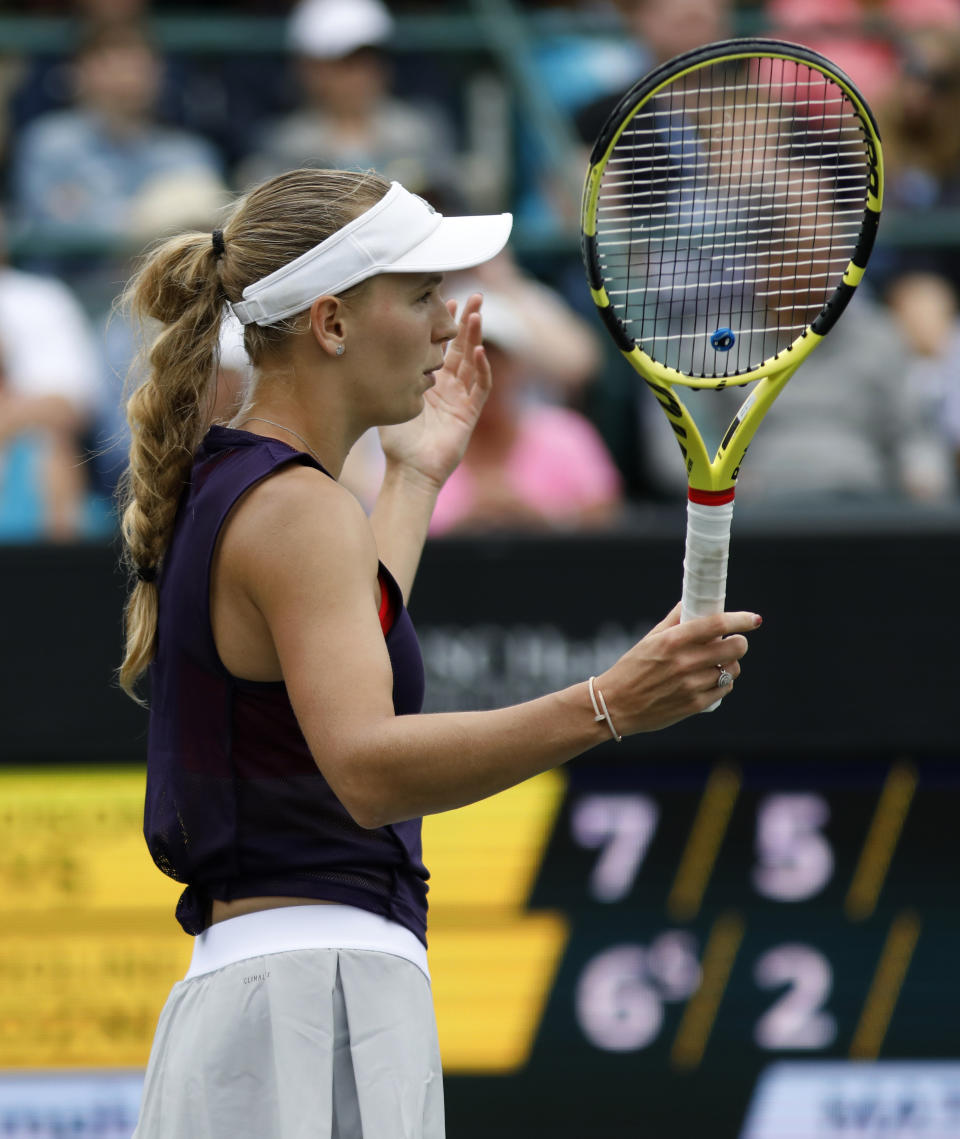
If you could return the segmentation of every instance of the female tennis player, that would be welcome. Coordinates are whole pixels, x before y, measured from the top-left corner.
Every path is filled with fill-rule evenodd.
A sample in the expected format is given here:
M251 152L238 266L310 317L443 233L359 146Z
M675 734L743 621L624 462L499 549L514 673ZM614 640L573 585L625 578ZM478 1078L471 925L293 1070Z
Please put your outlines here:
M424 670L406 606L438 489L461 458L492 381L481 338L480 296L471 297L458 321L441 297L441 274L479 264L504 247L510 215L445 218L401 187L373 175L303 169L271 179L240 200L222 230L172 239L151 255L129 287L134 310L158 325L147 378L128 401L132 438L122 532L136 580L127 605L127 650L120 679L130 693L148 665L151 703L145 834L156 865L186 886L176 916L196 941L188 976L174 986L159 1023L145 1082L137 1139L439 1138L444 1132L441 1076L425 946L427 873L421 857L420 816L474 802L563 762L606 739L663 727L706 707L730 689L757 615L729 612L679 625L678 608L601 676L518 706L478 713L420 715ZM245 407L230 425L209 425L219 332L227 304L241 321L256 376ZM388 468L371 518L336 480L351 445L372 425L380 426Z

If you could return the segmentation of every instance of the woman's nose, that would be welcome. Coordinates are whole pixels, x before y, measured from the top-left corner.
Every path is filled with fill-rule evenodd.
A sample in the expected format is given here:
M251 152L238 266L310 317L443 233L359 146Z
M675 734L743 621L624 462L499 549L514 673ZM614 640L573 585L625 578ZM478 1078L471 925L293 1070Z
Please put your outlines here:
M435 335L435 339L439 342L447 342L454 338L457 332L458 325L444 305L444 316Z

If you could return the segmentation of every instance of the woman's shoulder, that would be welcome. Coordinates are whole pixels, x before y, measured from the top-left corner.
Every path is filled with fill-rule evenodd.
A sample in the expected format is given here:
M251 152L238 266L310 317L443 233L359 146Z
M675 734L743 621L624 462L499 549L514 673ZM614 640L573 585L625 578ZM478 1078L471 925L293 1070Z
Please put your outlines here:
M362 506L353 494L323 470L305 462L292 461L279 466L252 486L245 497L257 513L266 515L272 528L293 525L299 528L307 523L318 527L354 526L369 527L369 522Z
M220 533L219 554L225 588L240 590L264 615L305 611L315 604L318 590L325 597L336 597L356 587L354 583L368 581L372 591L378 564L377 545L366 513L351 493L316 467L295 461L280 467L250 487L237 501Z
M346 562L360 561L376 563L376 546L369 520L363 508L353 494L323 471L306 463L293 461L280 466L255 483L244 493L231 513L228 530L224 537L236 554L250 557L257 563L285 561L307 565L339 556Z

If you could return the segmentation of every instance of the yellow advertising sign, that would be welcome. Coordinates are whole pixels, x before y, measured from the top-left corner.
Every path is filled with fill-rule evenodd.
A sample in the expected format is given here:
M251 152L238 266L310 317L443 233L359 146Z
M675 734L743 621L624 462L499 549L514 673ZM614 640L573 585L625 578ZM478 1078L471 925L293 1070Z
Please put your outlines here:
M0 771L0 1068L137 1067L145 1065L156 1021L171 984L186 972L192 944L172 916L181 886L162 875L149 858L141 834L144 776L140 769L44 769ZM502 1072L517 1070L527 1056L568 935L561 914L524 912L526 903L564 789L563 776L551 773L482 803L424 821L424 847L431 870L430 957L442 1051L447 1071Z
M192 944L172 917L181 886L160 874L147 854L141 831L144 787L143 772L127 770L41 769L0 773L0 1067L141 1066L146 1062L154 1027L171 982L186 971Z
M443 1063L449 1073L506 1073L521 1068L527 1058L568 937L567 917L557 912L526 913L526 905L564 793L565 778L557 772L549 772L508 791L463 809L425 818L423 840L426 861L431 870L429 939L431 972Z

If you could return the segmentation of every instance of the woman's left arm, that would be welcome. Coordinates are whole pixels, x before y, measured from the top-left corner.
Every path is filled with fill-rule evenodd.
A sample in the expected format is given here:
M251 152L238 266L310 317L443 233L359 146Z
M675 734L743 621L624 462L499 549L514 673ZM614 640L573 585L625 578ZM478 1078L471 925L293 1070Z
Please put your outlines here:
M436 384L425 393L423 411L412 421L379 429L386 462L384 481L370 517L380 558L400 585L405 601L409 598L438 492L462 458L492 384L490 364L482 346L482 324L480 313L482 298L476 293L465 304L456 335L448 346L442 367L435 373ZM448 302L451 313L455 315L455 302Z

